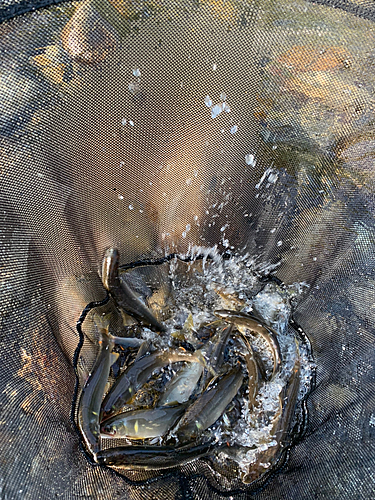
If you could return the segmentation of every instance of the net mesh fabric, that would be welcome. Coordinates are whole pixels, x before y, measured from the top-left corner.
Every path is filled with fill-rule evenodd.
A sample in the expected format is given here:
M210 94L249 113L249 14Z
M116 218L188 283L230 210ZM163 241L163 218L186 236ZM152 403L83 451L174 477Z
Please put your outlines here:
M374 426L374 249L373 112L373 5L369 2L314 4L303 2L207 2L109 2L62 3L1 22L0 33L2 52L0 83L3 108L0 120L1 174L1 378L1 498L164 498L168 499L237 498L373 498ZM74 325L86 303L105 297L98 271L104 251L109 245L119 247L122 263L163 255L166 250L186 251L189 244L228 246L261 262L276 264L276 276L286 283L305 283L294 317L310 338L317 367L316 387L307 400L309 420L304 437L291 448L285 465L260 485L226 485L214 475L209 461L201 460L163 474L123 476L108 468L91 465L82 452L70 415L75 378L71 360L79 339ZM221 106L221 113L213 119L216 104Z

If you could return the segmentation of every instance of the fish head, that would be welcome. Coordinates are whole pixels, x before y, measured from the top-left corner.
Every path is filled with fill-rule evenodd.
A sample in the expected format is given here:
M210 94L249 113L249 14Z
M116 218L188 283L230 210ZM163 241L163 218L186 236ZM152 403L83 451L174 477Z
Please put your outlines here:
M103 422L101 426L101 434L102 434L108 437L115 437L117 432L118 432L118 427L116 423L112 422Z

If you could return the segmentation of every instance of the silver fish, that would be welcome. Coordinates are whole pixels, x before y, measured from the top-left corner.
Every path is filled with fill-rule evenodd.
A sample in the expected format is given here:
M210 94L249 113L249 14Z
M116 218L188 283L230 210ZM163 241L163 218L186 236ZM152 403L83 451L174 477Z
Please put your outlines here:
M237 339L240 343L244 342L246 351L243 357L245 360L247 370L249 379L248 386L248 395L249 411L256 406L258 406L258 402L256 401L256 397L258 393L260 380L259 379L259 368L257 360L255 358L254 352L251 345L247 339L246 336L242 336L242 339Z
M232 323L240 327L243 327L260 335L267 341L272 353L274 366L272 376L274 377L279 371L281 367L282 359L281 353L276 331L270 327L263 324L256 318L241 312L226 310L217 310L213 313L218 317L230 323Z
M257 466L254 470L250 470L248 474L242 476L243 483L250 483L256 479L262 473L268 470L270 466L276 462L279 456L281 449L285 446L285 442L291 425L298 397L300 385L300 374L301 366L299 348L296 340L296 358L291 375L287 383L283 388L279 396L279 408L273 422L271 435L275 444L266 448L267 449L258 452Z
M140 445L134 446L125 446L113 448L109 448L101 451L97 454L97 462L104 465L120 466L124 468L148 470L156 470L177 467L191 461L210 454L213 450L218 448L217 444L209 443L191 445L180 447L158 446L144 446Z
M278 441L282 442L285 438L289 429L294 413L296 402L297 402L300 385L300 379L301 365L299 348L296 340L296 360L290 377L280 394L279 399L279 411L274 424L272 431Z
M174 407L170 406L141 410L130 411L119 414L106 420L101 423L101 434L115 438L144 439L156 438L164 436L170 428L182 414L185 411L186 405L179 405Z
M216 422L216 421L224 412L226 408L236 395L242 384L243 380L243 375L239 366L237 366L220 378L214 386L210 385L197 399L188 409L171 434L175 434L180 442L190 441L198 438L200 434Z
M202 375L204 367L201 363L189 363L180 369L176 375L172 378L168 384L166 384L164 392L159 399L157 404L161 406L173 404L180 404L186 402L190 397L194 391Z
M105 253L102 263L102 279L103 285L110 293L117 306L125 312L143 323L150 325L158 331L165 331L165 327L160 323L158 321L148 308L141 302L127 284L125 280L120 281L118 274L119 258L119 253L117 249L113 248L108 248Z
M94 455L99 449L98 441L100 433L99 417L102 400L110 371L111 361L111 351L114 346L113 339L103 331L101 343L101 349L93 367L92 372L87 381L81 393L78 410L78 424L88 450Z
M183 367L179 371L166 386L164 391L158 402L158 405L164 405L176 403L182 403L188 400L193 393L199 381L203 374L205 366L207 367L207 374L202 383L203 387L212 376L212 373L216 374L223 362L224 350L230 334L232 330L232 326L219 329L215 334L201 349L197 350L194 354L198 359L202 359L202 363L191 363Z

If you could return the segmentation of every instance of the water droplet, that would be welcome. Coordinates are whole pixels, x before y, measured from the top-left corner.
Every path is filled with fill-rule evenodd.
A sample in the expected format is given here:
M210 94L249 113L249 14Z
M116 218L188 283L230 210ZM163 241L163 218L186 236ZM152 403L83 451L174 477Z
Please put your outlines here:
M211 108L211 116L213 119L217 117L222 111L222 106L221 104L217 104Z
M208 95L207 95L205 99L204 100L205 105L210 108L212 105L212 101Z
M118 198L119 200L123 200L124 198L124 196L120 194L119 193Z
M223 110L227 113L229 113L231 111L230 106L226 103L224 102L222 106Z
M126 118L123 118L121 122L124 127L127 123L127 122Z
M273 172L269 175L268 180L268 182L271 183L275 183L278 177L278 173L277 172Z
M140 90L140 86L139 82L130 82L128 85L128 87L129 91L133 94L137 94Z
M212 67L213 71L216 71L217 69L217 65L215 62Z
M134 208L134 207L131 203L128 208L130 209L128 210L133 210Z
M136 68L132 70L132 72L135 77L139 77L141 76L141 72L140 72L139 68Z
M130 126L134 126L134 122L131 120L129 120L129 124Z
M245 156L245 160L246 164L251 166L254 167L255 167L256 163L256 161L254 157L254 155L249 153Z
M189 187L192 183L192 179L190 178L189 178L187 180L186 178L186 183Z
M277 242L277 246L280 247L282 245L282 241L281 240Z
M238 127L237 125L233 125L230 130L230 131L231 134L235 134L237 132L238 128Z

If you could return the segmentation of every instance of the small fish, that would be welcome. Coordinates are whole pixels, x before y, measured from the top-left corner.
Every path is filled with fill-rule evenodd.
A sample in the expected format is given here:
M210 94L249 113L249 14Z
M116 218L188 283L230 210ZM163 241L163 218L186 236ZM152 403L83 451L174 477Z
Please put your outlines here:
M195 390L198 383L204 372L204 368L207 368L206 376L204 376L201 385L205 386L214 373L215 376L221 367L223 362L225 347L232 329L232 325L218 330L212 338L207 341L205 345L194 353L194 356L202 360L202 363L190 363L183 367L179 371L166 386L164 392L158 401L158 405L166 405L176 403L182 403L188 400Z
M180 404L186 402L190 397L194 391L202 375L204 367L201 363L188 363L180 369L174 377L166 384L164 392L159 399L157 404L161 406L173 404Z
M243 327L260 335L267 341L272 353L274 366L272 375L273 377L280 371L282 360L281 353L276 331L270 327L263 324L256 318L241 312L226 310L215 310L214 314L225 321L232 323L240 327Z
M114 248L110 248L106 250L102 263L102 279L103 285L109 292L117 306L126 313L138 320L153 327L158 331L162 332L165 331L165 327L160 323L157 320L151 312L137 297L126 282L125 280L120 281L118 274L119 258L118 250Z
M115 336L109 333L110 315L108 314L101 316L97 314L93 317L98 331L104 332L105 330L105 335L109 337L115 345L120 345L127 348L131 348L140 347L144 344L144 340L133 337L121 337Z
M99 450L99 446L98 441L100 433L99 417L101 404L108 378L112 361L111 354L114 344L112 337L103 330L102 332L101 349L98 355L91 373L81 393L78 410L78 424L88 450L94 454Z
M177 467L197 459L201 457L209 455L213 450L219 447L215 444L210 442L202 444L183 446L184 447L155 446L126 446L106 449L97 453L96 460L101 465L120 466L124 468L148 470L156 470Z
M300 377L301 367L299 347L296 340L296 360L290 377L280 394L279 399L279 415L276 417L272 431L278 441L282 442L287 434L293 417L300 386Z
M296 340L296 360L290 377L287 383L280 392L279 399L279 409L273 421L271 433L272 445L264 449L263 446L257 454L257 460L258 466L253 470L243 475L242 479L244 483L250 483L256 479L260 474L269 470L270 466L274 465L278 459L280 451L285 445L286 438L291 425L298 397L300 385L300 357L298 344ZM264 445L268 445L265 441Z
M144 439L156 438L164 436L170 428L182 414L185 411L186 405L173 406L153 408L151 409L130 411L119 414L106 420L101 423L101 434L115 438Z
M244 357L249 378L248 387L249 394L248 395L249 410L259 405L257 401L256 402L256 397L258 393L259 387L259 367L256 359L251 345L246 337L247 336L242 336L242 339L236 339L239 341L243 341L245 345L246 353L242 356Z
M243 380L243 375L239 366L237 366L220 378L215 385L211 384L206 389L188 409L171 434L175 434L180 442L184 442L197 439L204 431L216 422L219 417L223 414L226 408L236 395L242 384Z
M155 370L166 366L169 364L179 362L200 362L195 356L189 353L171 350L160 353L154 353L144 356L136 361L131 365L119 376L109 392L106 396L102 404L102 415L106 417L117 413L131 400L134 395L147 381Z

